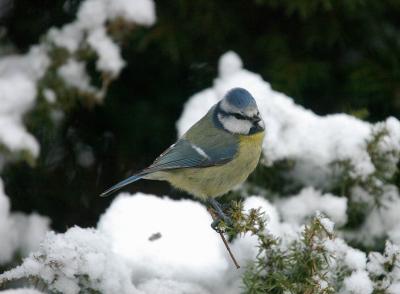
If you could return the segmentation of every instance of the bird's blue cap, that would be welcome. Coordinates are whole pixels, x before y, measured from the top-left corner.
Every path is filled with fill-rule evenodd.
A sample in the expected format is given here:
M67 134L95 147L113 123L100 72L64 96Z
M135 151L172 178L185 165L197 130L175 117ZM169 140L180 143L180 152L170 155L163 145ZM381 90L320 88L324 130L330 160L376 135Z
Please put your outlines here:
M234 88L229 91L226 95L225 98L228 102L229 104L234 106L238 108L238 109L242 109L247 107L251 105L255 105L256 104L255 100L251 94L246 90L238 87L239 88Z

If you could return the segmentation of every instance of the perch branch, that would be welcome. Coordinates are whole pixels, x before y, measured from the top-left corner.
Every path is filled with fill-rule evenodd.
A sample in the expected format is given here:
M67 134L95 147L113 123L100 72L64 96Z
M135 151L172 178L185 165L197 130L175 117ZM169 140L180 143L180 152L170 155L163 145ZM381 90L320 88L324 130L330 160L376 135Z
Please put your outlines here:
M241 268L240 267L240 266L235 258L233 254L225 237L222 232L219 232L219 234L230 256L233 262L237 269ZM217 217L215 214L215 213L212 208L208 207L208 210L211 215L214 221Z

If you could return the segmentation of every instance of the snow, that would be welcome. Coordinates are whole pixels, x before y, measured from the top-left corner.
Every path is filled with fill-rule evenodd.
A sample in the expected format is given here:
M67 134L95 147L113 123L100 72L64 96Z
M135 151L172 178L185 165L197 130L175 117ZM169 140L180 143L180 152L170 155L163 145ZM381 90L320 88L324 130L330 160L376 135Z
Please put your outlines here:
M232 51L229 51L223 55L220 59L219 64L219 73L221 77L225 78L229 78L229 76L233 75L240 71L243 67L243 63L239 56L239 55Z
M375 287L382 290L387 289L385 293L398 293L399 288L400 284L400 246L393 244L389 241L386 241L384 253L376 252L370 252L368 256L368 260L367 267L368 271L372 277L378 277L378 282L376 282Z
M189 200L176 201L165 198L161 199L156 197L138 193L132 198L127 193L122 193L112 204L108 210L101 218L97 228L112 240L113 250L125 259L133 269L132 274L135 285L141 281L157 278L196 284L213 292L209 293L219 293L215 287L228 287L219 278L227 274L233 267L221 240L218 234L213 231L210 226L212 219L204 207L199 203ZM160 233L162 237L153 241L148 240L154 233ZM241 252L235 252L239 257Z
M80 42L83 41L84 33L88 31L104 28L105 23L112 20L121 19L129 23L133 23L146 26L153 25L156 19L155 12L155 6L153 0L85 0L80 6L77 13L77 19L73 22L59 29L54 28L49 32L48 37L58 45L67 49L71 52L75 52L79 47Z
M145 294L162 293L200 293L204 294L227 293L233 294L242 292L241 276L246 265L257 256L257 244L256 237L247 235L241 238L236 238L231 244L232 251L242 267L239 271L235 269L219 236L210 228L211 218L204 206L192 200L173 200L140 193L133 194L121 193L101 217L96 229L71 228L65 234L48 233L38 250L25 259L22 265L0 275L0 281L38 275L49 284L50 290L70 294L78 293L83 289L90 289L104 293L141 293ZM366 254L357 249L352 248L339 238L325 240L324 244L327 251L331 270L345 268L349 273L344 279L340 293L372 293L373 283L368 274L381 275L384 271L383 265L400 252L397 246L387 243L384 257L378 253L371 253L367 262ZM276 207L261 197L251 196L244 201L244 209L259 208L267 215L266 232L282 239L281 251L292 241L298 239L302 225L282 222L280 214ZM395 293L400 274L397 265L387 285ZM327 230L331 231L334 223L321 214L316 215Z
M0 179L0 187L1 191L0 192L0 238L2 241L0 244L0 264L10 260L12 256L14 248L13 249L14 237L10 231L11 224L11 220L9 218L9 214L10 204L8 198L4 195L2 182Z
M328 193L324 194L312 187L308 187L301 190L300 193L287 199L278 202L277 205L284 220L293 223L304 223L304 221L314 215L317 210L325 214L330 218L338 225L344 225L347 221L347 216L346 212L347 206L347 198L343 197L338 197Z
M283 221L281 221L282 217L276 206L271 203L265 199L259 196L254 195L246 198L245 202L243 204L244 210L248 211L251 209L255 209L260 208L262 212L264 212L267 222L266 226L266 230L273 235L281 238L286 241L290 241L295 239L300 230L300 224L293 224ZM238 239L238 241L242 239Z
M84 289L93 289L105 293L138 293L130 280L129 270L123 260L111 251L109 242L102 234L93 229L82 229L77 227L73 227L64 234L55 234L53 231L47 234L45 242L42 243L39 251L31 255L26 259L22 265L8 272L2 273L2 279L11 276L18 278L32 276L39 276L50 285L50 290L57 291L67 294L78 294L81 286Z
M107 1L95 0L85 0L81 5L78 11L77 16L77 23L81 27L88 30L102 28L107 19Z
M67 49L71 54L77 51L84 37L84 33L77 23L71 23L64 25L61 29L55 28L50 28L47 34L48 41L52 42L57 46Z
M123 256L133 264L139 265L143 274L153 273L157 276L167 275L173 277L181 273L190 276L194 276L192 271L196 272L205 279L217 276L228 267L229 260L221 263L221 259L224 259L224 252L214 245L219 243L219 236L212 231L209 225L212 221L211 217L202 205L191 201L176 201L148 196L140 193L131 198L126 194L120 195L99 221L99 230L110 236L114 242L113 246L116 252ZM152 242L148 240L151 235L160 232L161 238ZM208 244L201 241L202 238L209 240ZM136 234L125 234L129 230ZM132 251L137 253L132 257ZM215 268L215 272L208 270Z
M41 45L36 45L31 47L27 54L23 55L15 55L3 56L0 60L0 74L1 78L9 76L21 75L30 80L36 81L43 77L44 74L50 64L50 60L46 53L46 48Z
M366 265L366 257L364 253L357 249L352 248L346 244L344 240L339 238L334 238L336 239L326 241L325 244L326 249L333 254L334 254L337 259L342 259L347 267L354 270L361 269L365 269Z
M97 229L84 229L77 227L71 228L65 234L48 233L39 250L25 259L22 265L0 276L0 280L38 275L51 285L51 289L70 294L79 293L79 285L106 293L240 293L242 269L238 270L234 267L219 236L210 226L212 219L204 206L197 202L190 200L175 201L166 197L162 198L138 193L133 196L122 192L114 201L99 221ZM258 252L254 237L246 236L235 241L231 246L234 253L243 266ZM279 215L267 201L259 197L251 197L244 204L246 209L261 207L270 208L267 212L271 220L266 228L271 231L280 230ZM159 234L159 238L151 240L151 236Z
M14 256L17 252L25 256L30 252L38 249L40 242L45 235L46 231L48 231L50 222L48 218L35 214L27 215L20 213L10 213L10 205L9 200L5 194L2 180L0 178L0 260L0 265L11 261Z
M121 70L125 63L122 59L120 49L110 38L107 34L104 27L99 28L91 32L88 38L88 42L91 47L96 51L99 57L96 64L98 70L101 71L110 73L113 76L117 76Z
M56 101L56 93L52 90L48 88L45 88L43 91L43 95L47 102L51 104L55 103Z
M350 276L345 278L344 281L344 292L342 293L361 294L369 294L373 292L373 286L371 281L368 276L368 273L365 271L355 271L357 272L353 272Z
M356 270L362 270L366 268L367 260L366 255L367 254L359 250L351 248L348 248L345 255L345 262L347 266L351 269Z
M22 113L26 112L33 104L36 93L36 89L34 87L34 83L21 75L9 75L2 77L0 86L2 90L1 95L1 103L0 114L3 116L17 116ZM13 90L14 86L18 84L18 92Z
M382 188L382 192L379 198L380 205L379 206L372 204L372 208L361 228L356 232L350 231L348 235L353 235L353 239L360 240L365 244L373 244L377 238L385 237L388 235L393 242L400 244L400 230L398 225L400 221L400 195L397 187L393 185L385 185L380 188ZM375 198L367 192L358 190L358 197L369 197L373 203ZM360 193L366 193L366 195L360 196Z
M39 152L39 145L33 136L28 133L22 121L23 116L33 107L36 95L36 83L43 75L49 64L47 56L43 54L42 48L37 46L32 48L25 56L11 56L0 58L0 145L2 145L12 152L28 151L35 158Z
M396 294L400 293L400 282L396 282L398 283L394 283L389 286L386 291L387 291L388 294Z
M147 26L154 24L156 19L155 12L155 6L153 0L105 0L109 5L109 18L115 19L121 17L126 20L139 24Z
M90 84L90 78L87 73L85 66L86 66L84 62L80 62L76 60L71 58L63 65L58 69L57 73L65 82L69 86L85 92L91 92L95 90Z
M12 289L1 291L0 292L2 294L42 294L43 292L38 291L38 290L26 288L23 288L19 289Z
M122 20L127 23L131 23L148 26L155 23L155 9L154 2L150 0L85 0L80 6L77 13L77 19L73 22L63 26L62 28L54 28L50 29L47 35L47 40L59 47L66 48L72 55L87 43L96 53L98 57L96 64L97 69L101 72L107 73L114 77L118 76L125 63L121 56L120 49L117 43L113 41L107 33L106 25L107 21ZM76 81L71 84L81 90L87 90L88 86L86 76L81 85ZM80 77L88 75L80 68ZM71 82L71 76L68 76L67 81Z
M385 137L383 141L380 142L380 150L388 152L395 151L399 152L400 148L400 134L399 121L395 118L390 116L387 120L382 123L379 123L378 126L384 126L386 129L388 133Z
M50 225L50 219L41 215L34 213L27 215L19 212L15 212L11 214L12 226L12 230L14 230L17 235L18 243L16 246L22 255L23 256L27 256L30 252L38 250L40 242L41 242L49 229Z
M333 222L328 218L322 216L318 210L317 212L317 217L319 222L324 229L328 234L333 234L334 232L335 223Z
M206 294L210 292L198 285L192 283L173 281L175 280L161 279L153 279L143 283L139 286L139 290L141 290L145 293L152 294Z

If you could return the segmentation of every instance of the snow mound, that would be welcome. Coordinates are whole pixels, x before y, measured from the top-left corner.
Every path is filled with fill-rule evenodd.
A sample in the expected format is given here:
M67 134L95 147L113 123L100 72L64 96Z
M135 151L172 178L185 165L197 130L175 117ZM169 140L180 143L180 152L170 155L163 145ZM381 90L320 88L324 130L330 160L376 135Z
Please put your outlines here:
M96 229L71 228L65 234L48 233L37 252L33 253L18 267L0 275L0 281L36 276L41 277L49 286L50 290L57 291L68 294L75 294L82 290L90 289L104 293L212 293L241 293L241 275L244 269L236 270L219 236L210 227L212 219L204 206L192 200L175 201L165 197L161 199L154 196L138 193L132 196L126 193L121 193L101 218ZM232 244L232 251L244 267L257 252L256 242L251 236L245 236ZM251 197L245 204L246 209L261 207L272 208L271 204L259 197ZM281 231L278 212L272 210L270 218L274 228L266 226L269 231L277 230Z
M210 227L212 221L211 217L201 204L189 200L175 201L166 198L162 199L138 193L133 198L124 193L116 199L105 214L100 219L98 227L100 231L109 236L112 241L113 249L131 263L136 266L139 271L133 274L138 280L146 276L155 276L167 278L185 277L185 281L197 280L200 276L206 281L215 279L227 270L230 265L218 236ZM160 237L151 241L151 237L156 235ZM133 234L127 234L130 230ZM209 240L206 244L203 240Z
M15 279L32 276L37 276L41 278L50 285L50 290L57 291L67 294L76 294L83 290L93 289L105 293L137 293L135 288L130 280L129 270L120 257L116 255L111 251L109 241L100 233L93 229L83 229L75 227L70 229L64 234L57 234L53 232L48 233L45 240L41 245L39 251L31 255L26 259L22 265L6 273L2 274L2 278L6 279L11 276Z
M34 276L39 277L46 283L49 290L69 294L93 291L104 293L129 293L152 294L164 293L209 294L230 294L241 293L243 288L241 278L246 265L257 256L258 241L253 235L236 238L231 244L232 250L242 267L239 271L233 266L219 237L210 227L211 218L204 206L192 200L183 200L177 201L138 193L132 196L126 193L121 193L101 218L96 229L71 228L65 234L48 233L38 250L25 259L22 265L0 275L0 283L9 280L16 280ZM369 254L368 259L365 253L348 245L340 238L328 238L321 243L328 254L329 270L327 281L341 287L339 293L371 293L375 289L390 289L389 293L395 293L400 281L400 274L398 265L400 253L399 247L388 242L383 254L375 252ZM251 196L244 203L244 209L259 208L266 213L268 219L266 232L282 239L279 251L286 252L294 242L298 242L305 225L281 222L277 208L261 197ZM328 218L317 212L317 218L328 232L332 234L334 223ZM335 276L338 272L345 275ZM392 262L393 266L386 266Z
M182 290L193 284L209 293L239 293L240 271L236 271L218 234L213 231L210 226L212 219L204 206L191 200L174 201L165 197L161 199L156 197L138 193L131 197L126 193L122 193L113 203L99 221L98 229L111 240L113 250L125 259L132 269L132 275L135 285L145 280L147 285L163 285L168 289L173 289L173 285L181 287L176 293L204 293L200 291L187 292ZM249 243L254 247L246 248L234 245L232 249L239 261L245 264L256 251L255 243ZM265 200L259 198L259 202L265 204ZM221 280L222 275L227 278ZM144 288L143 284L140 288Z

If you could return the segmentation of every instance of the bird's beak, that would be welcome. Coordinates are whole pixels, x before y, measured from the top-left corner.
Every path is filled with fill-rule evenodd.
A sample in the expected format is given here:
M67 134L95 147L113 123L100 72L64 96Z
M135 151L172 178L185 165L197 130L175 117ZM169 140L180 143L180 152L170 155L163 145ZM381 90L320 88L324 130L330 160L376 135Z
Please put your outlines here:
M253 124L252 131L250 132L254 133L262 131L265 129L265 125L264 122L260 116L256 115L251 120Z
M256 124L263 119L260 118L262 117L256 116L255 116L251 119L254 124Z
M260 118L261 119L257 120L257 125L260 129L264 130L265 129L265 125L264 121Z

